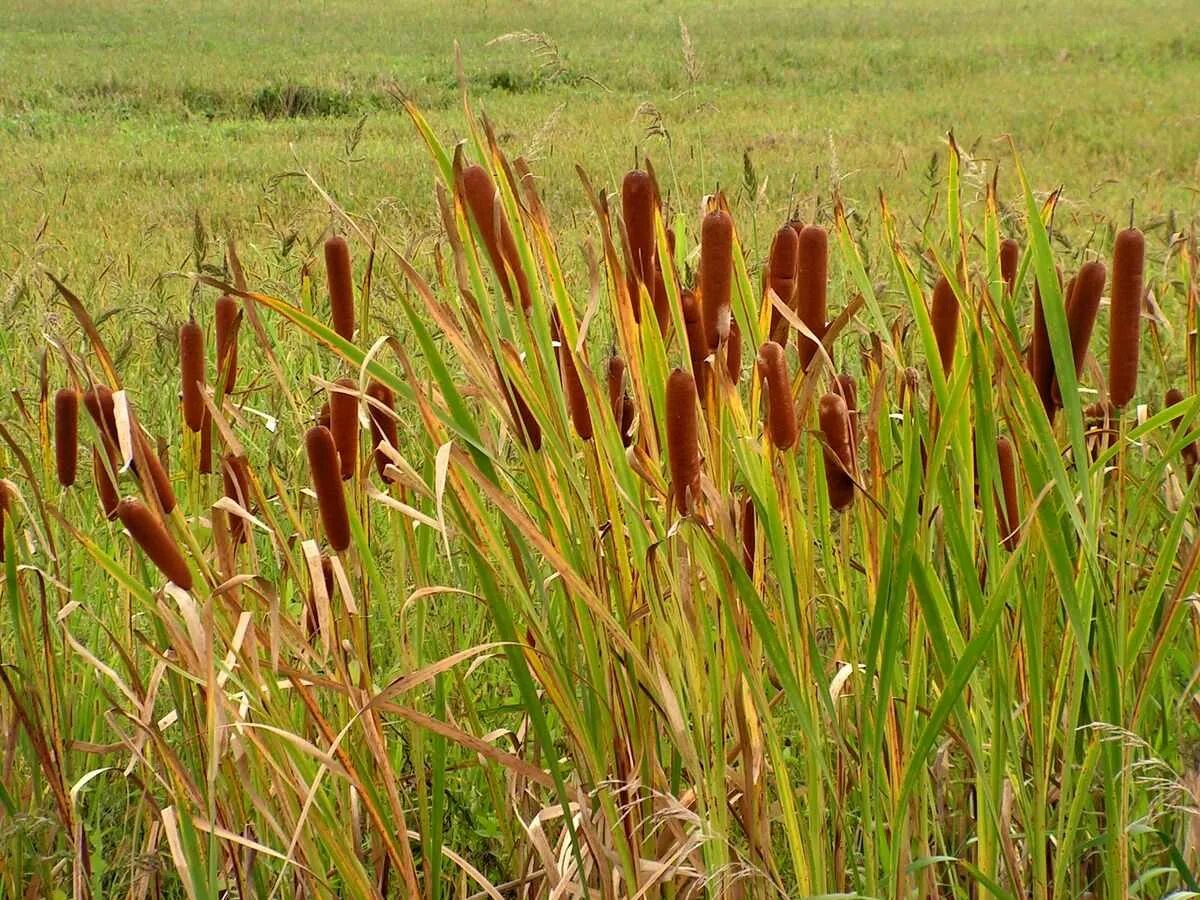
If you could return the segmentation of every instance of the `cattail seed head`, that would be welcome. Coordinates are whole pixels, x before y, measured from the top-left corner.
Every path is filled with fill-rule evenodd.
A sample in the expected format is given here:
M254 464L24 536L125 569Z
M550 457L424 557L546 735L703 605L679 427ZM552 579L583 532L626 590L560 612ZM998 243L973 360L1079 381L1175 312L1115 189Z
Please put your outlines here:
M106 518L111 521L116 517L119 498L117 488L106 466L99 449L93 444L92 450L93 472L93 479L102 511Z
M609 358L606 368L606 385L608 397L614 420L619 429L622 422L625 393L624 385L625 381L626 364L620 356L614 354Z
M345 551L350 545L350 531L348 513L341 478L338 451L330 430L321 426L314 426L307 431L305 441L311 477L324 529L331 547L337 552Z
M1044 314L1040 285L1035 280L1033 315L1028 361L1030 374L1046 414L1052 419L1055 409L1053 400L1054 366ZM1060 286L1062 280L1060 271L1058 275Z
M198 469L201 475L209 475L213 474L212 458L213 454L212 447L212 439L213 425L211 415L206 408L202 423L200 434L200 444L198 458Z
M622 184L622 216L625 224L630 260L630 271L628 275L628 287L635 320L640 321L640 301L639 282L649 290L653 290L656 267L654 211L655 204L654 187L648 172L633 169L625 175Z
M164 514L170 514L176 506L176 499L169 475L159 456L144 435L135 428L135 434L140 456L139 464L144 462L145 486L152 489Z
M1017 241L1011 238L1007 238L1000 243L999 256L1001 276L1006 285L1006 290L1010 295L1014 292L1016 279L1019 267L1020 247Z
M707 214L702 222L701 237L701 255L699 267L699 283L706 341L709 350L715 350L728 333L731 312L733 221L725 210L717 210Z
M799 232L788 224L780 228L774 236L767 264L767 287L776 294L785 305L792 307L795 297L797 272L799 263ZM769 330L770 339L786 348L790 327L786 319L772 306Z
M798 266L795 291L795 309L799 318L814 335L823 339L827 326L828 237L826 231L819 226L809 225L801 230L798 241ZM797 338L802 370L806 371L817 352L819 346L801 333Z
M391 460L380 448L383 442L394 448L398 447L397 421L390 413L394 410L395 400L393 391L381 382L373 380L367 387L366 393L369 398L383 408L382 410L369 403L368 410L371 428L373 455L378 473L385 482L389 480L385 469Z
M997 442L997 454L1003 501L1003 513L1000 517L1000 525L1004 547L1010 551L1015 549L1019 540L1019 525L1020 521L1016 475L1015 453L1011 443L1005 436L999 436Z
M179 345L183 418L186 425L193 433L200 432L206 411L203 394L205 379L204 338L203 331L193 318L179 328Z
M939 277L933 292L931 319L939 356L943 371L948 377L952 367L957 337L959 316L959 302L949 282L944 275Z
M74 484L77 473L78 441L78 414L79 394L72 388L62 388L56 392L54 404L55 414L55 450L57 479L62 487L69 487Z
M726 370L730 383L736 386L740 377L742 358L742 345L740 329L736 319L731 319L728 339L726 345Z
M585 393L574 356L565 340L559 340L559 357L563 386L569 414L573 425L580 438L585 441L590 441L593 436L593 427Z
M333 235L325 241L324 248L328 291L330 296L331 320L333 330L348 342L353 340L355 317L352 271L348 244L341 235Z
M760 348L757 360L758 369L766 391L765 426L773 444L780 450L790 449L796 441L798 429L786 359L783 348L773 341L767 341Z
M699 395L704 398L708 368L704 362L709 352L703 321L703 316L699 301L692 291L686 289L681 296L681 310L686 332L689 354Z
M336 383L339 389L330 391L330 429L340 461L339 470L343 481L354 477L358 457L358 446L359 430L357 385L351 378L340 378Z
M525 271L521 265L513 234L498 197L496 187L487 171L479 165L472 165L462 171L462 185L465 199L485 244L485 249L501 284L502 290L508 302L513 303L513 293L510 278L515 281L522 308L528 310L532 301L530 290Z
M541 449L542 437L540 425L527 403L510 380L501 376L504 389L504 398L509 409L510 414L523 444L536 452Z
M666 386L666 426L670 477L677 510L682 515L687 515L698 494L700 466L698 440L696 404L697 396L695 380L688 372L677 368L669 375Z
M847 373L840 373L834 380L833 388L835 393L842 397L846 404L850 421L852 450L856 451L859 445L858 432L858 414L857 391L855 379Z
M122 500L116 506L117 515L134 540L159 571L170 581L183 590L190 591L193 585L192 575L177 545L167 531L161 519L138 499L130 497Z
M1092 261L1085 264L1073 280L1066 312L1073 355L1074 371L1077 379L1082 372L1105 284L1106 276L1105 266L1100 261ZM1053 388L1056 405L1061 406L1060 388L1056 380Z
M1109 357L1109 398L1116 407L1124 407L1135 395L1138 372L1145 244L1142 232L1135 228L1129 228L1118 233L1114 244L1110 318Z
M118 434L115 415L114 397L110 388L105 385L97 384L85 392L83 398L84 405L97 428L106 442L115 447L118 443Z
M237 323L239 312L239 303L233 296L226 294L218 298L215 307L215 328L217 352L217 368L218 378L223 380L225 393L231 393L236 382L238 364Z
M851 474L854 470L853 448L851 442L851 430L848 407L842 397L834 393L826 393L819 402L819 420L825 443L823 454L826 483L831 506L835 510L840 511L850 507L854 498L854 482Z
M251 508L250 480L248 462L245 456L226 454L222 462L223 483L225 496L234 501L248 512ZM244 542L247 536L246 523L240 515L229 515L230 537L235 544Z

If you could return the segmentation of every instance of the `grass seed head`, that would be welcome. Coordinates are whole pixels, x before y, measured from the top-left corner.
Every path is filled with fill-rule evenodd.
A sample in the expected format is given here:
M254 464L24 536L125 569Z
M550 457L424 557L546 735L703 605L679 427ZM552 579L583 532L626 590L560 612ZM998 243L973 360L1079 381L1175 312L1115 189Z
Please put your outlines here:
M191 591L193 584L192 575L177 545L167 531L161 519L140 500L130 497L122 500L116 505L116 514L140 548L166 578L185 591Z
M851 474L854 470L854 464L849 411L845 400L836 393L825 393L819 403L819 421L825 444L823 454L826 483L831 507L838 511L845 510L852 504L854 497L854 482Z
M1110 317L1109 354L1109 398L1116 407L1123 407L1132 400L1136 390L1139 357L1145 243L1143 233L1134 227L1118 232L1114 246Z
M666 425L668 457L672 488L677 510L682 515L687 515L698 491L700 467L696 405L697 399L696 385L692 375L678 367L672 371L668 377L666 388Z
M194 319L190 319L179 329L179 346L181 381L181 392L184 423L194 433L198 433L201 429L206 411L203 394L203 386L205 382L204 336L203 331Z
M768 340L760 348L757 360L757 366L766 391L765 426L773 444L780 450L789 450L794 444L799 433L784 349L777 343Z
M704 216L701 232L701 254L699 266L699 284L704 324L704 332L708 349L715 350L728 333L731 313L733 224L730 215L725 210L716 210Z
M77 473L78 443L78 413L79 397L78 392L71 388L62 388L56 392L54 403L55 425L55 453L57 478L61 486L68 487L74 484Z
M353 341L355 318L354 295L351 264L348 244L341 235L334 235L325 240L324 251L328 291L330 296L331 322L334 331L347 341Z
M808 225L800 231L798 242L798 263L795 292L795 309L799 318L811 332L819 338L823 338L827 327L828 238L825 229L815 225ZM806 372L818 349L817 344L800 333L797 338L801 369Z
M337 553L346 550L350 543L350 528L345 496L342 485L338 451L330 430L322 426L314 426L307 431L305 441L313 488L316 495L321 519L330 545Z

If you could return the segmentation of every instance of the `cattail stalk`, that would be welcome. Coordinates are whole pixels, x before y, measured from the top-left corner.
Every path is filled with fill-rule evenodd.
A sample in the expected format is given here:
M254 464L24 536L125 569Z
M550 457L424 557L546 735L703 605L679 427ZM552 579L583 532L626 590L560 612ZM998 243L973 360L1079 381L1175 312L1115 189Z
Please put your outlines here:
M795 298L799 257L799 233L789 224L780 228L774 237L768 259L766 284L768 288L787 306L791 309ZM786 348L790 325L772 304L769 331L769 339Z
M795 292L795 309L801 321L818 339L823 339L827 326L828 239L825 230L819 226L809 225L801 230L798 240L798 265ZM801 333L797 338L802 371L807 371L812 360L817 355L818 344Z
M699 283L706 342L709 350L715 350L728 334L731 315L733 222L729 214L723 210L715 210L704 217L701 232L701 255L699 267Z
M839 511L845 510L852 504L854 497L854 483L852 475L854 463L850 421L848 408L842 397L834 393L826 393L819 402L819 420L825 443L823 454L827 491L832 509Z
M161 519L138 499L130 497L120 501L116 508L117 515L134 540L159 571L170 581L183 590L190 591L193 585L192 575L176 543L168 533Z
M1019 525L1020 521L1016 475L1015 454L1011 443L1004 435L997 438L998 465L1003 499L1003 509L1000 518L1003 546L1010 551L1015 549L1019 540Z
M329 429L315 425L307 431L305 441L311 477L318 504L321 520L331 547L337 552L344 552L350 546L350 531L348 513L340 473L338 450Z
M55 453L57 478L62 487L69 487L74 484L77 474L78 442L78 413L79 397L78 392L70 388L62 388L56 392L54 404L55 416Z
M644 284L649 292L653 290L656 267L654 214L655 200L653 183L648 173L641 170L632 170L625 175L622 184L622 212L628 243L630 266L627 283L633 314L636 321L641 321L639 283Z
M203 331L194 319L190 319L179 329L179 345L183 418L186 425L193 433L198 433L203 426L206 410L203 393L205 381L204 337Z
M1136 391L1139 355L1145 243L1143 234L1137 228L1129 228L1117 233L1113 254L1113 271L1110 318L1109 359L1109 400L1118 408L1125 406L1133 397Z
M217 368L218 376L226 394L231 393L236 382L238 369L237 323L240 310L238 302L233 296L225 294L218 298L215 307L215 328L217 352Z
M698 496L700 467L696 405L696 385L692 374L677 368L672 371L668 378L666 388L666 424L668 457L672 489L679 515L687 515Z
M341 378L336 381L337 388L330 392L330 430L338 453L340 475L343 480L348 480L354 476L358 458L358 445L359 431L357 385L351 378Z
M368 403L368 411L371 428L373 456L379 476L386 482L390 480L385 469L391 462L390 457L380 448L385 443L393 448L398 447L397 421L392 414L395 406L394 392L381 382L373 380L367 387L366 394L374 403Z
M948 378L952 367L957 338L959 319L959 302L949 282L944 275L939 277L933 292L931 316L932 325L943 372Z
M522 267L511 227L506 218L493 181L485 169L477 164L466 168L462 174L462 186L465 199L485 244L485 248L501 284L502 290L509 304L513 302L512 284L510 280L515 281L522 308L528 310L532 301L528 280Z
M355 318L354 297L351 262L348 245L345 239L339 235L333 235L325 241L324 248L328 291L330 296L331 320L333 330L346 341L353 341Z
M781 450L789 450L794 444L799 433L784 349L774 341L767 341L761 347L758 355L757 366L766 391L765 422L766 431L774 445Z

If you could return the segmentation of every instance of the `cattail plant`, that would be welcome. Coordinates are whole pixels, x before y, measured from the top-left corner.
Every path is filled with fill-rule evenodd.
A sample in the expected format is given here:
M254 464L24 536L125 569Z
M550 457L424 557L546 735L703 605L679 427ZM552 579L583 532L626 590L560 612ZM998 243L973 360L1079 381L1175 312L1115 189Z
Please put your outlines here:
M341 378L336 381L337 388L330 391L330 429L339 458L339 469L342 480L348 480L354 476L358 458L359 430L357 385L351 378Z
M347 507L340 474L339 455L330 430L322 426L314 426L306 432L306 448L313 488L316 495L321 518L330 546L337 552L344 552L350 545L350 531Z
M842 397L847 407L850 422L851 442L852 452L856 453L859 445L858 428L858 414L857 391L855 379L847 373L841 373L834 378L833 391Z
M731 318L728 338L726 344L726 373L731 384L736 386L740 378L742 357L742 345L740 328L736 320Z
M692 291L686 289L681 296L681 311L686 333L689 355L695 377L695 383L700 396L705 397L708 372L708 367L705 361L709 353L707 336L704 328L703 313L698 299Z
M240 311L238 302L233 296L226 294L218 298L215 307L215 330L216 338L218 383L223 384L225 393L231 393L236 382L238 366L237 323Z
M213 425L211 413L205 408L200 434L200 445L198 463L199 474L208 475L213 474L212 459L213 455L212 440Z
M564 391L571 421L578 436L585 441L590 441L593 436L593 427L585 393L574 356L564 339L559 339L559 359Z
M999 436L997 440L997 456L1003 501L1002 514L999 518L1003 545L1008 551L1015 549L1019 540L1019 525L1020 521L1016 475L1015 453L1011 443L1007 437Z
M1185 466L1187 481L1190 482L1200 461L1200 449L1195 441L1189 441L1183 446L1181 453ZM1171 388L1166 392L1165 405L1171 407L1183 402L1185 398L1184 394L1178 388ZM1180 414L1173 419L1173 425L1177 429L1183 424L1183 418Z
M1100 261L1092 261L1085 264L1071 281L1066 312L1073 357L1075 376L1079 377L1082 371L1104 288L1106 277L1106 268ZM1062 406L1060 387L1056 378L1053 389L1056 406Z
M950 283L943 274L937 281L933 293L931 315L932 325L943 372L949 376L953 362L958 330L959 314L959 302Z
M799 318L810 332L819 340L823 339L827 326L828 239L825 229L810 224L801 230L798 239L797 255L798 263L795 290L795 309ZM818 344L801 333L797 338L801 369L807 371L813 358L817 354Z
M714 210L703 218L701 233L701 254L699 266L699 284L705 334L708 350L715 350L728 333L731 314L733 224L729 213L723 210Z
M249 512L251 504L249 485L250 481L248 463L246 456L227 453L222 460L222 468L224 495ZM230 515L229 520L230 536L234 544L242 543L246 540L247 534L246 523L240 515Z
M614 354L609 359L606 370L606 381L608 397L614 420L624 446L628 447L631 442L629 427L632 421L632 398L625 389L625 380L626 364L620 356Z
M192 318L181 326L179 332L179 345L183 418L186 425L193 433L198 433L203 426L206 413L203 387L205 383L204 334L198 323Z
M754 570L757 540L756 529L756 512L752 497L747 497L742 505L741 530L741 536L743 556L743 564L747 572L752 575Z
M1039 283L1034 281L1034 300L1030 342L1028 354L1028 366L1031 377L1046 414L1053 420L1055 408L1053 400L1054 366L1047 328L1045 322L1042 297ZM1061 285L1061 271L1058 276Z
M777 343L768 340L760 348L757 360L757 365L766 393L765 416L765 429L773 444L780 450L790 449L796 441L798 428L784 349Z
M118 446L118 432L116 423L114 398L111 390L107 385L98 384L84 392L83 399L85 407L105 442L114 448Z
M793 307L799 259L799 232L789 224L780 228L774 236L768 259L766 285L789 308ZM781 346L786 347L790 326L787 320L772 305L768 338Z
M171 582L185 591L191 591L193 584L192 575L177 545L168 533L161 519L137 498L128 497L120 501L115 508L117 516L141 549L160 572Z
M1135 228L1129 228L1117 233L1113 254L1113 275L1111 295L1109 351L1109 400L1118 408L1125 406L1133 397L1136 391L1140 342L1140 331L1145 243L1143 233Z
M999 250L999 256L1001 276L1005 284L1006 293L1013 295L1019 266L1020 247L1016 239L1008 238L1001 242Z
M695 381L690 373L677 368L668 377L666 388L666 426L668 457L672 489L679 515L687 515L698 495L700 467L696 405L697 394Z
M315 586L310 588L306 602L305 623L305 634L309 640L320 637L321 633L320 618L316 594ZM324 586L326 598L331 598L334 592L335 578L331 558L322 555L321 560L322 581Z
M525 270L521 264L512 230L504 212L493 179L482 166L472 165L462 171L462 189L466 203L475 221L504 294L509 304L513 302L512 281L515 281L522 309L528 310L533 300Z
M346 341L353 341L355 319L354 296L351 265L348 244L342 236L334 234L325 241L324 250L328 291L330 296L331 322L334 331Z
M630 261L627 283L633 314L636 321L641 321L639 283L645 285L649 292L654 289L654 275L656 268L654 209L655 205L654 185L647 171L633 170L626 174L622 182L621 201Z
M111 521L116 517L119 498L116 485L109 473L109 469L101 455L102 451L97 446L92 445L93 479L102 511L107 519Z
M846 402L837 393L827 393L820 399L818 411L820 427L824 437L823 459L827 490L831 507L837 511L845 510L853 503L855 484L853 480L854 463L849 412Z
M177 503L169 475L161 459L146 437L134 425L134 432L138 450L135 459L135 466L140 474L144 473L147 486L153 490L158 503L164 514L171 514Z
M373 456L379 476L386 482L390 480L386 472L386 468L391 459L381 448L384 443L393 448L398 446L397 422L392 414L395 406L394 392L380 381L372 380L366 390L366 395L372 402L368 403L368 412L371 428Z
M511 381L501 375L505 401L518 434L523 444L536 452L541 449L542 441L542 436L540 424L525 400Z
M59 483L62 487L69 487L74 484L77 473L78 443L78 411L79 397L78 392L71 388L63 388L56 391L54 403L55 427L55 448L56 472Z

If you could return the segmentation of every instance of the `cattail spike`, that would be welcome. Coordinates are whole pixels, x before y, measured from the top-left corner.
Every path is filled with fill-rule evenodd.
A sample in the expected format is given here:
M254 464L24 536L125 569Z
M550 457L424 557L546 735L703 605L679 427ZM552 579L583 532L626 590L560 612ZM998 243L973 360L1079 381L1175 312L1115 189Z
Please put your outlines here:
M799 263L799 233L789 224L780 228L775 234L768 259L766 284L787 307L792 308L795 299L797 270ZM772 306L770 317L769 336L772 341L786 347L790 327L788 321Z
M1200 450L1194 440L1184 445L1181 452L1185 465L1187 481L1190 483L1198 464L1200 464ZM1177 388L1171 388L1166 392L1165 405L1171 407L1183 402L1185 398L1184 394ZM1180 414L1173 419L1173 426L1177 429L1183 424L1183 418Z
M570 418L577 434L583 441L590 441L593 436L593 427L585 393L574 356L564 339L559 339L559 357L563 386Z
M94 444L92 448L93 472L93 479L102 511L106 519L111 521L116 517L119 498L117 488L101 455L101 451Z
M819 402L819 420L825 443L823 454L827 490L831 506L836 511L846 510L853 502L855 485L851 474L854 470L854 462L848 406L842 397L834 393L826 393Z
M859 445L858 430L858 414L857 391L855 379L847 373L843 373L836 376L834 380L834 391L846 402L850 423L852 452L856 452Z
M324 249L328 290L330 295L331 323L334 331L347 341L353 341L355 318L354 296L351 263L348 245L344 238L339 235L334 235L325 240Z
M717 210L707 214L702 222L701 239L701 255L699 267L699 283L706 343L709 350L715 350L728 334L731 312L733 224L730 216L725 210Z
M336 383L338 389L330 390L330 429L339 457L339 469L342 480L348 480L354 476L358 459L359 422L358 417L358 392L357 385L351 378L340 378Z
M159 571L170 581L183 590L190 591L193 585L192 575L177 545L167 531L161 519L138 499L130 497L122 500L115 506L117 515L134 540Z
M801 230L798 241L798 265L795 292L795 308L798 316L808 329L818 338L823 339L827 326L828 237L826 231L819 226L809 225ZM802 371L807 371L812 360L817 354L818 346L813 340L801 334L797 338Z
M85 392L83 396L84 405L89 414L106 443L113 447L118 446L118 434L115 415L115 407L113 393L107 385L97 384Z
M939 277L933 292L931 319L942 369L948 379L952 367L957 337L959 317L959 302L949 282L944 275Z
M765 426L773 444L780 450L789 450L796 441L798 430L789 374L783 347L772 341L767 341L760 348L757 361L758 369L766 391Z
M1003 499L1003 514L1000 516L1003 546L1010 551L1015 549L1019 540L1019 525L1020 521L1016 475L1015 454L1011 443L1005 436L1000 436L997 441L997 449L1000 477Z
M373 455L377 470L381 478L386 482L390 480L385 471L391 460L380 447L385 443L394 448L398 447L397 421L392 414L395 404L394 392L380 381L373 381L367 386L366 395L379 406L368 403L368 411L371 428Z
M223 484L225 496L234 501L248 512L251 508L250 481L248 462L245 456L236 456L232 454L225 454L222 463ZM243 543L247 538L246 522L240 515L229 514L230 536L234 544Z
M1125 406L1135 395L1138 374L1145 244L1143 234L1134 227L1119 232L1116 237L1113 254L1113 274L1111 294L1109 352L1109 400L1118 408Z
M1017 241L1010 237L1002 241L999 250L999 256L1001 276L1005 284L1006 292L1011 296L1014 292L1019 265L1020 247Z
M193 433L197 433L202 426L205 413L203 386L205 382L204 338L203 331L193 318L179 328L179 346L181 377L181 391L184 423Z
M236 383L238 367L237 322L240 310L238 301L231 295L226 294L218 298L215 307L215 326L217 353L217 373L226 394L231 393Z
M55 451L57 479L62 487L71 487L76 480L78 451L78 411L79 397L78 392L70 388L62 388L56 392L54 404L55 412Z
M630 267L627 282L633 314L636 321L641 321L639 283L644 284L648 290L653 290L656 266L654 211L655 203L654 186L648 173L635 169L626 174L622 183L622 215L628 240Z
M695 378L694 378L700 397L704 398L706 390L708 367L705 360L709 353L707 338L704 330L703 315L699 301L692 291L686 289L681 296L681 307L682 317L685 327L689 354Z
M687 515L698 496L700 467L696 405L697 396L695 379L687 372L677 368L668 377L666 388L666 424L668 457L672 489L679 515Z
M736 386L740 378L742 363L742 345L740 329L736 319L731 319L728 339L726 343L726 370L728 378L731 384Z
M338 451L330 430L318 425L307 430L305 442L312 482L326 536L332 548L337 552L342 552L350 546L350 531L348 513L341 478Z
M462 179L464 197L478 228L506 299L509 303L513 303L513 293L510 278L515 281L522 308L527 311L532 301L528 280L520 261L511 227L505 215L497 193L496 187L487 171L479 165L472 165L463 170Z
M1105 284L1106 276L1105 266L1100 261L1091 261L1083 266L1072 281L1067 310L1068 329L1072 348L1075 376L1079 377L1082 372ZM1052 388L1056 406L1062 406L1060 386L1056 379Z
M1028 360L1029 371L1047 416L1053 419L1055 408L1053 400L1054 366L1044 314L1040 285L1035 280L1033 315ZM1061 272L1058 272L1059 283L1062 283Z
M205 408L200 435L200 441L198 467L200 474L207 475L213 474L212 456L213 458L212 439L213 426L211 413Z

